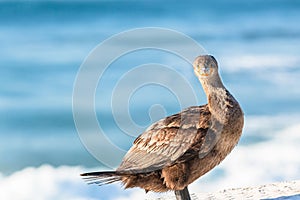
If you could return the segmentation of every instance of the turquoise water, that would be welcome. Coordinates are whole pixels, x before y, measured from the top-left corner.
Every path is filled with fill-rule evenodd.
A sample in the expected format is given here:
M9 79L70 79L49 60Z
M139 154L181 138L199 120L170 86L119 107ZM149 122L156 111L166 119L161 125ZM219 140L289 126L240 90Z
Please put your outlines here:
M72 114L72 95L74 82L81 63L93 48L108 37L128 29L146 27L159 27L177 30L193 38L218 59L224 83L240 102L249 121L240 144L245 147L274 139L272 132L281 130L292 124L298 124L300 113L300 89L299 85L300 73L300 2L291 0L260 1L216 0L203 3L197 1L181 2L166 1L162 3L157 1L98 1L72 1L0 1L0 170L2 174L8 175L30 166L37 167L43 164L49 164L53 166L63 166L103 167L103 165L89 154L81 143L76 131ZM127 151L135 137L125 135L117 128L109 109L109 100L102 101L111 91L123 72L143 63L157 62L173 67L190 80L191 85L200 90L198 94L199 104L205 103L206 99L198 81L188 67L181 71L181 61L172 55L156 51L142 51L120 58L107 73L104 80L106 87L96 91L96 103L98 119L103 123L110 139L121 148ZM176 98L162 88L150 87L141 90L132 97L129 109L135 122L145 127L151 123L147 110L154 104L162 104L168 115L177 112L181 109ZM260 124L262 117L264 123ZM279 116L285 116L284 120Z
M1 122L0 131L1 143L0 155L1 171L12 172L28 165L36 166L42 163L57 165L65 164L95 166L99 164L84 149L78 140L72 117L71 105L73 84L79 66L88 54L97 44L113 34L132 28L148 26L154 26L174 29L182 32L193 38L219 59L223 80L240 101L247 115L267 115L299 113L300 109L299 98L299 88L296 81L300 74L299 61L300 40L299 13L300 4L296 1L265 1L258 4L254 2L246 3L238 1L214 1L205 4L189 3L168 3L157 5L153 2L80 2L7 2L1 2L0 13L1 47L0 52L1 94ZM124 61L129 69L134 66L137 57L141 63L155 61L171 64L163 58L169 55L160 56L157 52L143 53L131 56ZM155 103L155 95L146 106L141 96L134 102L141 111L135 110L134 115L143 125L147 125L147 110L150 103ZM167 115L180 110L175 100L168 103L170 95L164 95L157 104L167 102L169 106ZM100 114L108 128L113 121L109 115ZM155 90L143 91L142 96L148 99L155 94ZM106 84L111 85L107 90L114 86L114 80L107 80ZM198 86L201 95L199 104L206 101ZM191 84L200 85L195 78L191 78ZM274 67L273 63L279 58L283 60ZM127 149L130 145L128 140L122 146ZM73 154L79 155L81 159L73 158ZM250 64L244 56L250 56ZM245 61L238 63L239 57ZM233 59L232 66L229 59ZM119 70L116 66L112 70Z

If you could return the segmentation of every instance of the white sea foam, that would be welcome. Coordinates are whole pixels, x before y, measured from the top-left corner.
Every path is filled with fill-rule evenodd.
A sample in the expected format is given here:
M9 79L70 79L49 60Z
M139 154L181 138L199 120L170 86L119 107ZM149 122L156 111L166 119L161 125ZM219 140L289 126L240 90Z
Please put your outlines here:
M49 165L43 165L37 168L29 167L8 176L4 176L0 173L0 199L7 200L41 200L39 199L48 200L99 200L119 199L125 198L129 195L134 197L131 199L139 199L137 197L146 193L141 190L135 189L124 192L120 186L116 184L102 187L100 188L95 185L88 185L80 178L79 174L83 172L96 170L94 169L85 169L81 167L71 167L69 166L53 167ZM153 193L147 196L157 196Z
M276 116L274 117L251 117L247 120L244 134L247 135L260 130L262 134L266 133L270 139L258 143L239 145L217 168L189 186L191 192L206 192L215 191L227 188L259 185L277 181L294 180L300 178L300 163L299 150L300 136L299 132L300 128L300 116ZM106 186L99 188L97 186L87 185L80 179L79 174L83 172L90 171L96 169L85 169L81 167L74 167L64 166L56 168L48 165L44 165L37 168L27 168L17 172L9 176L0 175L0 199L20 200L33 199L45 199L43 200L58 199L60 200L69 199L81 200L86 199L109 199L126 200L152 198L159 195L151 192L147 194L142 190L138 189L132 189L125 191L117 184ZM162 194L166 196L172 194Z
M300 62L300 60L299 56L293 55L267 55L245 54L241 54L243 55L228 56L220 57L220 63L222 63L222 69L229 71L251 70L266 69L282 69L293 68L299 66Z
M79 167L63 167L55 168L45 165L38 168L27 168L21 171L15 173L10 176L6 177L2 177L0 180L0 199L20 200L31 199L77 199L75 200L87 199L82 195L78 195L78 189L83 188L79 178L78 177L79 172L82 171Z

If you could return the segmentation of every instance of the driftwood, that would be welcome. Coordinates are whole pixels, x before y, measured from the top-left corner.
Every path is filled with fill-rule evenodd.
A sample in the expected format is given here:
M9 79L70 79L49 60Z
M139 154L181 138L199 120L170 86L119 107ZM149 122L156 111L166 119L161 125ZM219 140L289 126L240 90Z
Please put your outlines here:
M269 200L273 199L274 200L300 200L300 180L297 181L283 182L269 184L260 186L252 187L240 188L226 189L219 191L211 193L198 193L194 191L191 192L191 199L194 200L238 200L242 199L245 200L258 200L262 199ZM162 197L156 200L174 200L177 198L174 196L170 196L170 195L166 197Z

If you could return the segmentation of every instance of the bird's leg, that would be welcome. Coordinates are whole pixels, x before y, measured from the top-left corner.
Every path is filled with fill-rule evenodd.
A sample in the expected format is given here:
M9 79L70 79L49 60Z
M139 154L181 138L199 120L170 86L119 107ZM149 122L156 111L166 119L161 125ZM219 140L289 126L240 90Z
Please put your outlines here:
M175 190L175 192L176 200L191 200L188 189L186 186L183 190Z

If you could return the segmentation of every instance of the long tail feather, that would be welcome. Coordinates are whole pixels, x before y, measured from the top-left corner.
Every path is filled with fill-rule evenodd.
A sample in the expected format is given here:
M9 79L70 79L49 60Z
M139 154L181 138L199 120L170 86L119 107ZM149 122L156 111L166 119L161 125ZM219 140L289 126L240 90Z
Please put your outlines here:
M91 172L80 174L83 178L88 184L96 184L100 186L107 184L113 183L119 181L121 181L121 176L119 175L114 171L108 171L104 172Z

